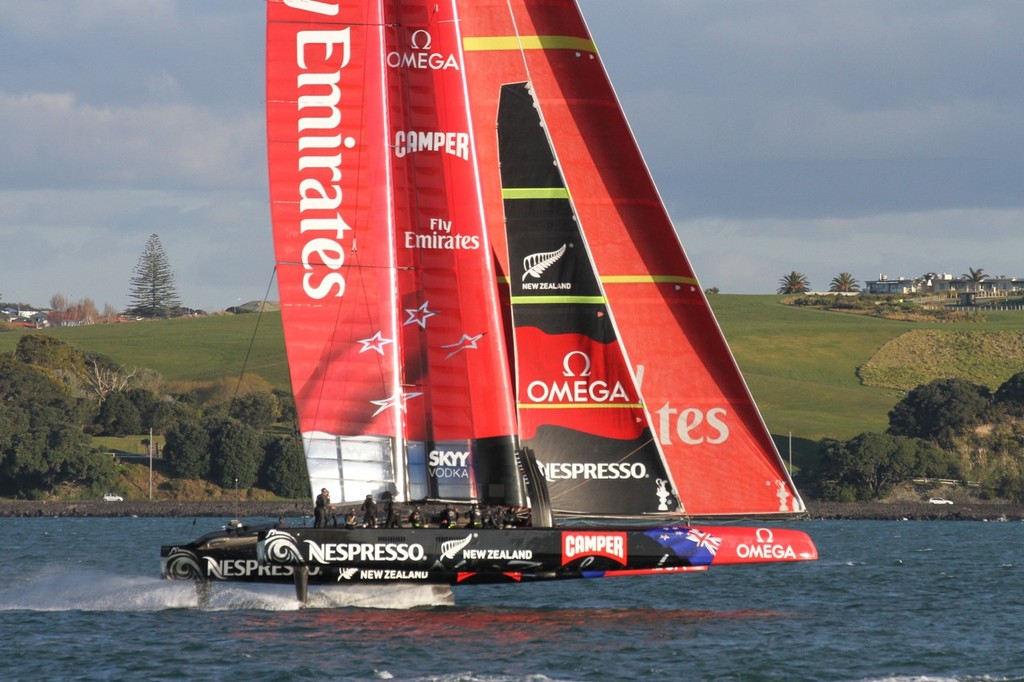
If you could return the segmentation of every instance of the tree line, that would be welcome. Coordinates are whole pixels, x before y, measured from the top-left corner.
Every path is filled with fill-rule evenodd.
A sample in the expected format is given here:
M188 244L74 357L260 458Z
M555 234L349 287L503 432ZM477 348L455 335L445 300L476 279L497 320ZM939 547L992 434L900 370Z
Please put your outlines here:
M163 454L174 477L209 481L227 489L261 487L287 498L305 498L310 492L301 443L296 433L294 404L289 393L267 390L247 390L236 396L196 390L176 393L167 388L156 373L146 369L126 369L101 354L80 351L52 336L26 335L14 352L0 355L0 496L30 498L49 494L62 484L76 484L98 495L118 476L114 460L89 446L90 435L125 436L152 430L165 438ZM984 494L1024 502L1024 375L1024 371L1008 379L995 391L963 379L941 379L914 388L892 408L886 433L863 433L847 441L824 439L818 462L797 474L797 484L808 498L843 501L871 500L886 496L895 486L914 478L942 478L975 481Z
M152 431L165 437L164 454L173 475L181 478L204 479L226 488L262 487L286 498L303 498L310 494L304 456L295 428L295 412L291 396L285 392L253 390L238 396L202 396L197 390L177 394L166 387L155 372L147 369L126 369L101 354L80 351L58 339L43 335L24 335L14 352L0 356L0 496L34 498L50 493L63 484L78 485L97 495L119 475L114 460L90 446L90 435L125 436Z
M916 387L894 406L889 415L889 426L885 433L863 433L847 441L825 439L822 456L816 465L798 476L799 487L811 498L835 501L867 501L884 497L898 485L916 478L956 479L976 483L983 497L1000 497L1024 503L1024 371L1008 379L996 391L964 379L940 379Z

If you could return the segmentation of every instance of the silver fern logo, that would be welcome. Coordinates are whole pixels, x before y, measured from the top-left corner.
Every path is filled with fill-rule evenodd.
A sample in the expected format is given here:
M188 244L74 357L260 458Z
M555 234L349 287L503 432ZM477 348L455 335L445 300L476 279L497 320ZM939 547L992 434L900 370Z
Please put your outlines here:
M266 536L263 549L266 562L272 564L302 563L301 555L295 540L290 534L276 530L269 530Z
M563 244L560 248L554 251L537 253L526 256L523 260L524 273L522 278L524 282L529 277L536 279L540 278L541 274L560 260L565 253L567 248L567 244Z
M439 561L442 561L454 559L456 555L467 547L477 536L477 534L471 534L464 538L445 541L441 545L442 554Z

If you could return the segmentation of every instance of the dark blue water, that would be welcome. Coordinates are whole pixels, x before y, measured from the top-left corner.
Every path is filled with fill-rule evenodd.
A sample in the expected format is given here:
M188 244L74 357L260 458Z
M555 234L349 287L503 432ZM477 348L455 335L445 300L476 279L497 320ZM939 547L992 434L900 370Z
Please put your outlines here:
M215 520L146 519L0 519L0 676L5 680L68 679L160 679L279 680L283 679L487 681L608 680L1024 680L1024 524L959 522L812 522L800 524L817 542L823 559L813 564L712 569L704 574L454 589L454 605L428 588L316 594L312 608L299 611L289 588L219 588L210 610L198 610L191 585L158 580L158 546L218 526Z

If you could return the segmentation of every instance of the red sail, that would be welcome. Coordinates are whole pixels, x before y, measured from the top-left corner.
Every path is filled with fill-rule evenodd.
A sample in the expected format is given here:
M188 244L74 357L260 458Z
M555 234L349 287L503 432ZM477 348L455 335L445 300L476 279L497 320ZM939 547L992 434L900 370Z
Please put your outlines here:
M463 13L464 43L488 223L499 249L503 210L493 130L501 84L528 81L533 90L616 329L642 395L650 425L668 465L674 487L689 515L796 513L804 509L745 384L681 246L629 128L575 2L571 0L480 0L466 4L476 11ZM501 250L499 259L507 265L509 255ZM588 430L596 434L601 427L595 421Z
M292 380L313 490L329 487L335 500L356 500L369 493L391 492L405 499L481 499L516 504L524 502L514 456L514 409L490 247L485 234L467 105L458 23L453 2L360 3L287 0L268 3L267 105L271 200L282 312Z

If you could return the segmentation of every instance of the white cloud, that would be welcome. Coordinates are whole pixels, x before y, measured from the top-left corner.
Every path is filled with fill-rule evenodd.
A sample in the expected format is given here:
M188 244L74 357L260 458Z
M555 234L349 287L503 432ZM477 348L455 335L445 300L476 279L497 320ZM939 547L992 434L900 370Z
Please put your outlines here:
M1017 87L1024 67L1024 3L1008 0L865 0L843 3L821 0L726 3L719 0L645 0L623 12L621 0L581 0L581 5L666 203L703 284L741 292L771 292L782 274L797 268L821 288L844 269L861 279L983 267L989 273L1024 276L1017 254L1024 252L1024 89ZM216 309L263 295L271 269L263 112L263 2L192 2L185 0L37 0L0 5L0 250L21 255L0 269L0 294L42 304L55 292L123 306L130 272L151 232L160 234L186 304Z

